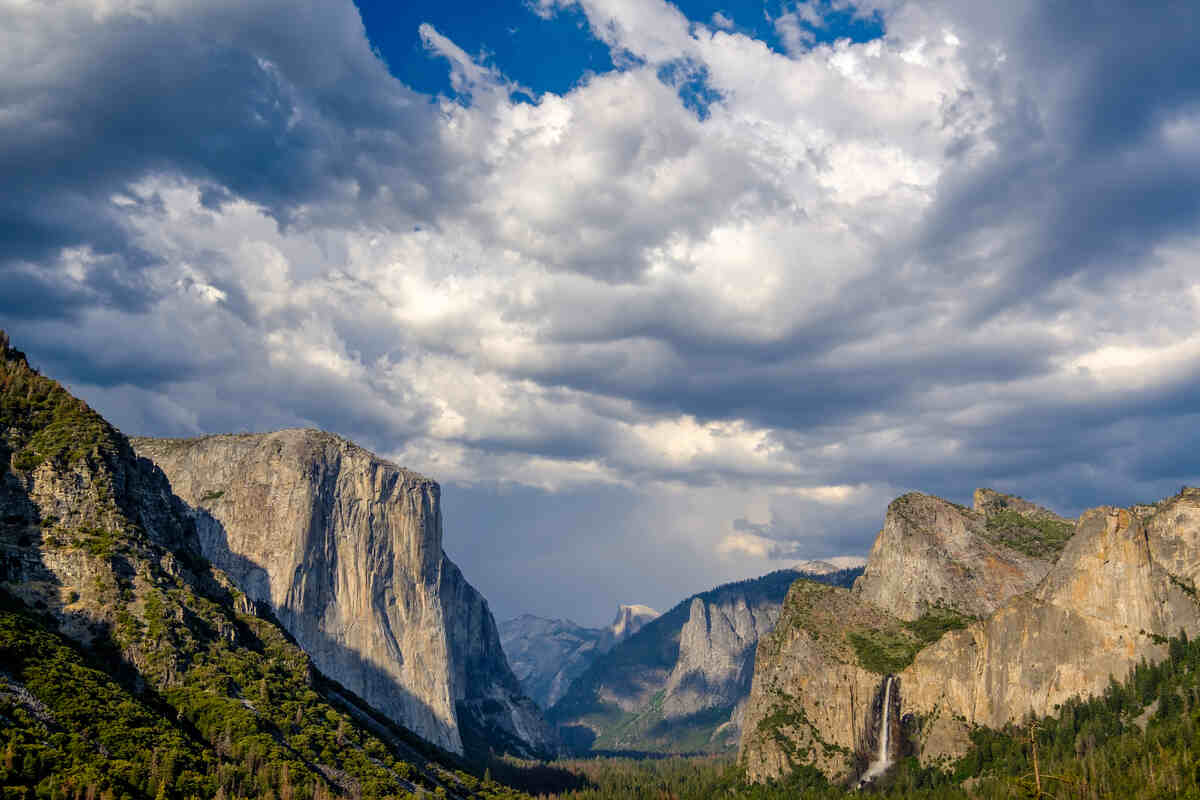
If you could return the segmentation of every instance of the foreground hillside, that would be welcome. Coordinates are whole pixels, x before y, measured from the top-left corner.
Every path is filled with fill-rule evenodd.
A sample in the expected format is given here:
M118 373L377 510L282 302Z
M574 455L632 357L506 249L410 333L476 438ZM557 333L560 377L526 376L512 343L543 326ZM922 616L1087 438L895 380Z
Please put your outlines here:
M159 470L135 455L124 435L54 381L38 374L0 331L0 748L0 781L5 797L228 798L396 797L427 789L465 797L474 793L450 770L458 761L378 714L324 675L276 622L203 557L193 521Z

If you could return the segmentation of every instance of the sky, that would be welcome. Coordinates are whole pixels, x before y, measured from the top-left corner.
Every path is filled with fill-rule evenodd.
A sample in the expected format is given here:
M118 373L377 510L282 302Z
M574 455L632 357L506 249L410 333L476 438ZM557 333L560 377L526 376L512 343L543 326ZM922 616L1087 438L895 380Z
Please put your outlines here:
M273 0L0 0L0 324L43 372L59 379L128 434L178 436L314 425L340 434L442 483L446 549L502 619L526 612L599 626L624 602L665 609L692 593L808 559L868 552L891 498L916 489L968 504L977 485L1012 492L1072 515L1094 505L1150 501L1200 481L1200 14L1196 3L930 0L667 2L663 0L531 0L498 4Z

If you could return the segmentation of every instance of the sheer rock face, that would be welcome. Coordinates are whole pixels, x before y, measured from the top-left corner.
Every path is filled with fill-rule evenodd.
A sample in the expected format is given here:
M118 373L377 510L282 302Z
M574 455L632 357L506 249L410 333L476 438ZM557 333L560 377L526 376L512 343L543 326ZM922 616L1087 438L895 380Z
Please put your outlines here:
M846 778L854 766L854 755L868 737L866 729L881 676L863 668L843 633L853 630L884 630L899 627L900 620L866 603L845 589L797 580L784 602L777 626L758 644L752 687L746 707L738 758L752 782L784 777L801 764L813 765L835 780Z
M1165 657L1166 647L1155 639L1175 635L1182 629L1194 636L1200 629L1200 607L1184 587L1188 578L1173 575L1154 554L1170 554L1169 565L1198 563L1197 497L1184 496L1171 500L1145 523L1128 509L1097 508L1082 515L1077 532L1050 573L1031 595L1013 598L990 617L945 637L918 655L905 674L909 710L942 711L964 718L967 722L998 727L1031 711L1042 716L1073 695L1091 695L1104 690L1110 675L1121 678L1143 657L1152 662Z
M337 436L312 430L291 430L259 435L226 435L187 440L133 439L134 448L164 471L174 492L192 508L203 554L256 602L266 604L322 670L390 717L444 748L463 753L462 714L473 715L469 728L511 732L529 753L549 751L552 735L530 700L522 696L504 657L487 603L443 554L439 488L435 482L381 460Z
M1054 560L1026 555L988 537L986 526L988 507L995 507L997 499L1019 500L983 490L986 494L977 499L977 511L928 495L910 492L889 504L883 527L872 548L864 574L855 584L854 591L864 600L905 620L914 620L936 607L950 608L971 616L987 616L1011 597L1032 590L1047 573ZM1029 503L1030 510L1045 511ZM1007 509L1022 512L1008 504Z
M549 712L575 750L627 750L667 752L726 751L737 746L753 675L756 643L778 621L780 605L792 584L805 575L791 570L780 570L757 579L724 585L684 600L607 653L601 655L574 682L567 693ZM855 569L809 578L846 585L861 573Z
M773 629L779 617L779 606L772 602L748 603L745 596L735 596L716 603L706 602L699 597L692 599L688 619L680 633L679 656L666 682L663 704L664 717L668 719L684 717L708 708L735 706L747 696L753 672L755 648L760 637Z

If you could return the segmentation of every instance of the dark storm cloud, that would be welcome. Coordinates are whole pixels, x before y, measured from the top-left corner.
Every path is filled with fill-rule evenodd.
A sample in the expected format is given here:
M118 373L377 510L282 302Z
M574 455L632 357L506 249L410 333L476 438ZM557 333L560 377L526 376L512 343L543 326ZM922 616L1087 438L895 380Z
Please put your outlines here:
M1022 248L1001 255L1009 260L1007 280L991 295L973 299L979 313L990 314L1035 297L1057 282L1080 274L1088 285L1102 287L1107 278L1135 268L1157 243L1195 230L1200 219L1200 152L1181 152L1164 139L1164 126L1180 118L1200 113L1200 50L1194 45L1200 29L1200 11L1193 2L1161 2L1145 4L1068 2L1034 3L1003 43L1007 57L1002 63L974 64L979 73L1003 71L1003 75L980 76L1000 89L1006 111L986 134L998 149L982 168L952 172L922 233L920 251L933 262L969 269L976 265L957 257L972 237L1011 225L1023 230ZM960 16L969 26L974 10L968 6ZM986 26L975 33L982 38L998 32Z
M647 68L580 81L572 95L512 108L502 73L478 66L437 31L426 40L473 89L470 103L438 105L395 80L372 52L352 3L264 3L102 14L64 4L0 13L0 322L47 373L61 377L131 433L176 434L313 425L468 476L447 482L447 548L503 614L527 610L600 623L588 585L606 586L600 615L618 600L664 606L727 575L699 554L680 555L685 533L711 552L726 533L760 537L777 560L866 551L892 492L918 488L963 502L982 483L1074 512L1091 503L1152 499L1199 475L1195 358L1121 381L1074 365L1076 358L1110 342L1161 347L1195 334L1194 305L1164 302L1195 284L1179 267L1159 281L1160 252L1200 231L1200 63L1196 4L912 4L933 17L920 36L956 29L967 64L943 86L932 73L960 56L939 52L911 82L897 44L860 84L828 67L835 51L746 67L846 95L780 112L729 92L698 118ZM689 69L715 82L737 68L702 63L706 47L726 46L730 63L755 55L724 34L710 43L685 36ZM884 154L837 176L840 138ZM858 486L847 500L788 499L787 490ZM577 461L618 487L554 482ZM762 441L723 431L704 439L706 422L758 428ZM871 80L896 88L896 108L876 109ZM892 168L901 176L877 199L863 185ZM903 36L902 7L885 13L887 35ZM725 490L729 495L693 518L684 512ZM625 33L655 38L651 16ZM720 227L744 238L713 244ZM929 81L942 99L922 106Z
M87 247L98 257L80 281L46 280L24 309L27 314L63 314L83 303L141 310L157 293L138 276L158 263L134 243L127 221L131 206L143 202L132 187L147 176L178 176L208 183L201 201L215 209L237 196L259 205L281 225L310 225L316 216L406 225L432 215L440 182L429 102L391 79L368 49L352 4L330 4L163 9L153 16L118 12L103 16L62 4L32 16L10 8L5 21L10 52L0 84L0 105L8 111L0 120L0 234L6 245L0 257L0 279L16 284L29 263L51 271L62 248Z

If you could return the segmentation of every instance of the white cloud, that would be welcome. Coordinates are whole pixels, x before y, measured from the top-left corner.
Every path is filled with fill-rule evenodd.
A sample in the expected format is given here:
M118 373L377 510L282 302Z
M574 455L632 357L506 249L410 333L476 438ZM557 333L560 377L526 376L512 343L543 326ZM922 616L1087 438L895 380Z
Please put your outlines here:
M1105 110L1033 4L882 3L885 38L817 44L823 6L803 3L776 20L789 52L774 52L719 13L701 25L664 0L581 0L578 7L624 69L589 77L566 93L514 100L515 82L428 24L418 33L467 101L429 102L386 73L349 2L305 9L285 31L262 27L286 11L261 5L69 4L0 8L0 63L11 102L0 108L0 146L13 170L54 163L55 179L13 172L40 200L11 192L2 210L33 234L1 275L19 299L0 307L19 345L49 353L95 404L133 432L181 433L303 424L327 426L457 486L509 485L568 495L599 487L632 500L622 523L679 552L699 584L765 569L800 551L814 559L865 548L890 494L911 487L963 492L965 482L1046 482L1064 503L1080 503L1080 474L1096 474L1107 432L1131 438L1145 407L1172 409L1200 366L1194 330L1200 257L1190 217L1166 222L1199 171L1194 106L1175 98L1118 146L1088 148L1078 120ZM98 136L86 99L110 85L128 86L128 104L107 104L147 131L137 147ZM658 74L668 64L704 80L716 97L702 120ZM135 78L174 66L181 90L164 96ZM1153 203L1106 202L1116 186L1133 186ZM539 0L530 8L548 19L568 3Z

